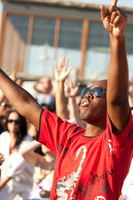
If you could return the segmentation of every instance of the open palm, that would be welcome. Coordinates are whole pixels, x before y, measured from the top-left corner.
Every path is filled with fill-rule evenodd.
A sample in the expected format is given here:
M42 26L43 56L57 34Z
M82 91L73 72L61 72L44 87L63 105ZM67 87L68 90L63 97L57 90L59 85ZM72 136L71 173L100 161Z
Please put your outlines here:
M67 57L65 62L65 58L63 57L60 59L59 66L58 68L55 60L54 64L55 76L55 80L57 81L64 80L68 77L72 69L72 67L70 67L67 71L68 61Z

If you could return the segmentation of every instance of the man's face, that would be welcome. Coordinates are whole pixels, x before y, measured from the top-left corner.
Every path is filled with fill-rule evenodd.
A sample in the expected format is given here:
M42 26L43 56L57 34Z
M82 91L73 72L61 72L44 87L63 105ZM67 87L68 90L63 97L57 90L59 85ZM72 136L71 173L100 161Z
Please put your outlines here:
M94 96L91 90L90 91L85 97L81 99L80 112L80 118L85 121L88 122L92 122L98 120L105 119L107 106L106 105L106 94L107 82L105 81L99 81L97 82L92 85L91 84L91 89L95 88L96 87L100 87L105 88L105 91L102 96L97 98L97 97Z

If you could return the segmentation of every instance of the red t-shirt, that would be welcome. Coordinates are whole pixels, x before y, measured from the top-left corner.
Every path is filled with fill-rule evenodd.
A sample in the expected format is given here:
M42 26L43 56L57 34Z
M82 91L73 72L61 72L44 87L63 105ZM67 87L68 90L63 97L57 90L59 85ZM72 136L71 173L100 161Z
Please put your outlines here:
M133 117L131 114L128 122L124 128L120 133L116 135L112 133L111 122L107 116L107 127L105 131L98 136L94 137L88 137L84 136L85 130L75 124L69 123L66 121L62 121L59 117L54 114L46 110L42 112L40 120L40 129L37 136L37 140L41 143L47 146L51 151L55 153L56 157L55 172L54 174L53 185L51 193L51 200L59 199L62 200L80 200L84 199L95 200L118 200L121 190L123 182L128 172L131 161L133 149Z

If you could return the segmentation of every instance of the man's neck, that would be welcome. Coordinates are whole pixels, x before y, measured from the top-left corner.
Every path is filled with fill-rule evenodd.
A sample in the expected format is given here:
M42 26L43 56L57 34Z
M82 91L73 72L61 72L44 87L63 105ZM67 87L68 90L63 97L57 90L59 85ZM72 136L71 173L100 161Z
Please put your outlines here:
M94 124L96 123L87 123L85 131L85 136L92 137L98 136L99 135L105 130L106 126L105 122L102 122L98 123Z

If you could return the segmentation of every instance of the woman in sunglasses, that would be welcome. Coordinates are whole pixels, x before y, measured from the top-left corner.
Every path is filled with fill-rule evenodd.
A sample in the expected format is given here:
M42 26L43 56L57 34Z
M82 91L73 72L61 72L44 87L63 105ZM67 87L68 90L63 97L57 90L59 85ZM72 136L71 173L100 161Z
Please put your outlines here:
M7 115L6 118L6 128L7 130L0 135L0 152L4 155L5 161L1 167L1 171L0 192L0 199L7 200L13 200L17 194L18 195L24 200L27 200L30 194L31 188L32 190L33 178L32 180L34 170L32 166L33 165L31 165L25 161L19 152L22 147L23 149L25 145L31 141L31 139L27 134L27 124L26 119L19 114L16 110L10 110Z
M131 163L133 147L133 118L129 108L128 97L128 68L125 45L125 31L127 20L127 18L117 6L117 0L112 0L112 3L108 10L104 5L101 5L101 17L104 27L108 32L110 37L111 53L108 75L108 82L104 81L99 81L95 83L89 88L82 92L82 98L80 108L80 115L81 119L88 123L85 130L81 127L63 120L56 115L46 110L43 110L27 92L13 83L0 68L0 88L13 105L20 113L31 121L39 131L37 135L37 140L48 147L56 156L56 160L55 169L51 194L51 200L55 199L66 200L74 199L77 200L85 199L90 200L118 200L125 177L126 177ZM64 76L64 74L69 75L66 63L61 62L57 70L57 74ZM63 82L59 82L58 86L64 88ZM64 73L61 74L62 69Z

